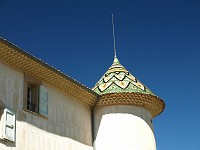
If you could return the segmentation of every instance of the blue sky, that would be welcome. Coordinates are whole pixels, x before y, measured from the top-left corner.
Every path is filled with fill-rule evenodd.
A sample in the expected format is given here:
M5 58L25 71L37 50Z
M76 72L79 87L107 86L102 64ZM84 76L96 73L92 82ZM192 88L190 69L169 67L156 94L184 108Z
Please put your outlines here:
M179 0L156 1L112 0L106 0L96 1L92 0L78 1L62 0L58 1L44 0L18 0L14 1L0 0L0 36L15 44L23 49L41 59L89 87L93 86L111 65L114 58L112 33L111 14L114 12L117 55L122 65L140 80L144 84L165 101L166 105L165 111L154 120L155 133L158 150L200 150L200 90L199 92L200 79L200 1L196 0Z

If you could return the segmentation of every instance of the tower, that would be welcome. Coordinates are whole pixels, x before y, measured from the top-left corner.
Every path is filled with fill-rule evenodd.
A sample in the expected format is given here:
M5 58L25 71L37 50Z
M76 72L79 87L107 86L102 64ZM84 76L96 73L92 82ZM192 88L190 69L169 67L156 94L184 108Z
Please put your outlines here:
M113 64L111 66L103 76L96 84L93 90L100 95L99 99L95 106L94 111L94 149L97 150L156 150L156 145L153 128L152 119L158 115L163 111L165 106L164 102L144 85L128 71L121 65L115 53Z

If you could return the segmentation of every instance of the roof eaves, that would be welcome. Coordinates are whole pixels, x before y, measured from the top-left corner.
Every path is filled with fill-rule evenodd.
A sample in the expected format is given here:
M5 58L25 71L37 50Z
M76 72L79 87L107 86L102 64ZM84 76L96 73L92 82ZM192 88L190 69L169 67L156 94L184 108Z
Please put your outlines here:
M33 60L39 63L45 67L49 69L59 75L68 80L72 82L78 86L79 86L92 94L98 97L99 95L95 92L93 91L88 87L74 79L67 75L62 72L56 68L52 66L51 66L40 59L25 51L16 45L12 43L1 37L0 38L0 42L2 42L10 46L19 52Z

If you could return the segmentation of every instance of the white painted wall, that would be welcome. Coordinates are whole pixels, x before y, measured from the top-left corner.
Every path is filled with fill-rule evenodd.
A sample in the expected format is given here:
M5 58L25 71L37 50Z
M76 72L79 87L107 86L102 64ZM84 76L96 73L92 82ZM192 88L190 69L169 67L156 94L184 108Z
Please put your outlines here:
M48 89L49 95L49 115L48 119L23 110L23 98L24 74L0 62L0 100L8 107L12 109L16 112L16 142L14 143L0 139L0 150L60 150L93 150L92 146L91 117L91 111L89 106L82 104L75 100L64 95L48 85L42 84ZM0 124L2 121L2 114L0 114ZM0 132L1 134L1 127Z
M95 135L94 146L95 150L156 150L156 145L153 131L153 127L151 121L151 116L149 112L143 108L138 107L134 106L119 105L117 106L105 106L97 109L94 113L94 127Z

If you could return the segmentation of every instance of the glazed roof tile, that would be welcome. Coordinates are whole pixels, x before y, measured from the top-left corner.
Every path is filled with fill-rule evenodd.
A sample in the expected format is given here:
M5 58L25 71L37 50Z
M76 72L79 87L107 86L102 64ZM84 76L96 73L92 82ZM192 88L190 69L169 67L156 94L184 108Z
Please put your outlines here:
M135 77L121 65L117 57L115 55L113 63L111 66L99 81L98 81L93 89L93 91L94 91L100 95L110 93L130 92L137 93L150 94L155 96L156 95L152 92L143 84Z

